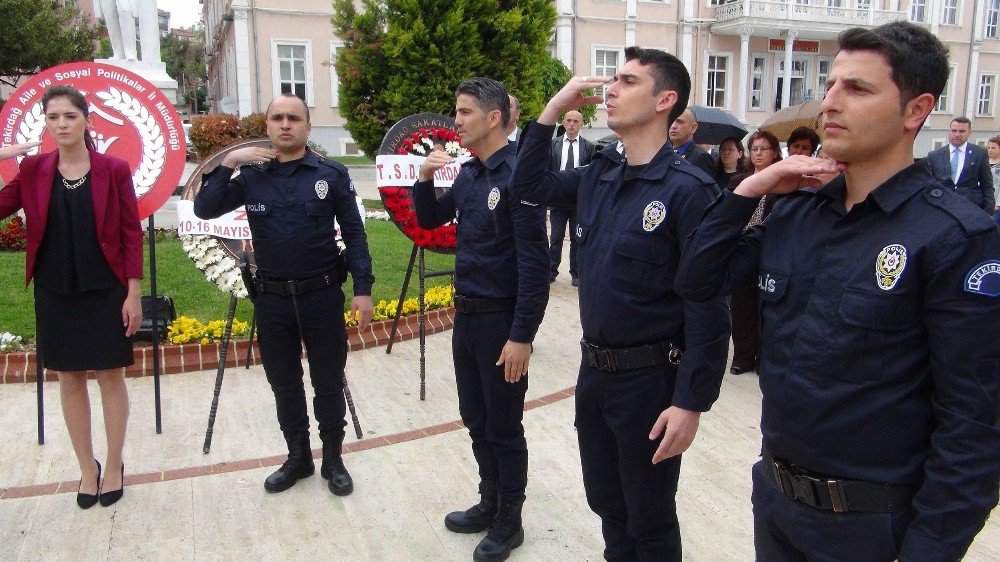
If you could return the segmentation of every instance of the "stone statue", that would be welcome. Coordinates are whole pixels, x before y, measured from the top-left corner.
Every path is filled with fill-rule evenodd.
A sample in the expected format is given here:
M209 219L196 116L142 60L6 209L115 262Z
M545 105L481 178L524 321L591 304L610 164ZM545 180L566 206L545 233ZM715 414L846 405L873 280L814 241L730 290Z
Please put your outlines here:
M137 61L135 19L139 19L139 37L143 62L161 63L158 15L155 0L95 0L95 16L104 19L113 50L112 60L127 61Z

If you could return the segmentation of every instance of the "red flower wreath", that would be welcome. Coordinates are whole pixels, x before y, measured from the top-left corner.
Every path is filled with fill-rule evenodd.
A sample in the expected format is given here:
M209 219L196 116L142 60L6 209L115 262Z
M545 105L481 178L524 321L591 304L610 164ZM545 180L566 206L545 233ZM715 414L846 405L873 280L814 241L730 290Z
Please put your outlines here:
M419 247L435 251L450 253L456 248L456 225L452 223L430 230L423 229L418 225L412 199L411 186L383 187L379 189L385 208L403 233ZM470 155L469 151L461 146L458 133L448 128L422 128L410 135L396 152L401 155L425 156L433 149L434 145L441 145L451 156Z

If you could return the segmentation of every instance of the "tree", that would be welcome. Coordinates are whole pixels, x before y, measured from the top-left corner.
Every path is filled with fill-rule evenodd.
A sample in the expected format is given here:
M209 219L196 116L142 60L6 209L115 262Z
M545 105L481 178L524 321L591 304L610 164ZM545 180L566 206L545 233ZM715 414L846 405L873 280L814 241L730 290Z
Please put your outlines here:
M206 107L206 96L205 83L207 79L207 69L205 59L204 28L200 26L186 31L195 31L198 35L197 40L186 40L173 34L169 34L161 39L161 59L165 64L168 75L183 86L184 99L190 113L194 113Z
M453 113L455 87L463 80L476 75L488 76L502 81L521 102L524 119L539 113L545 100L540 86L548 56L547 44L555 18L555 9L548 0L455 0L448 2L433 0L362 0L363 11L358 11L351 0L334 0L335 15L331 20L336 34L345 42L335 62L341 85L338 97L341 112L347 120L347 129L365 153L376 155L386 130L396 121L410 114L421 112Z
M100 35L100 28L93 20L79 11L76 7L64 6L56 0L0 0L0 37L5 38L0 45L0 81L14 88L23 77L35 74L46 68L68 62L93 60Z
M543 100L551 99L573 76L573 72L558 59L550 56L543 70L540 86ZM596 120L596 106L590 105L583 107L580 111L583 116L584 124L589 125Z

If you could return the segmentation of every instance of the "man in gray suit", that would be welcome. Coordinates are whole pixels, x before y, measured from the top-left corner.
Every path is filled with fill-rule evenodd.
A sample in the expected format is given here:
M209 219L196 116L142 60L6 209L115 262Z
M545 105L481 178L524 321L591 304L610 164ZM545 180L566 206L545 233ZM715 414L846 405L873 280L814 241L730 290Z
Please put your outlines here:
M967 143L971 132L971 122L968 118L959 116L951 121L949 133L949 144L930 152L925 160L927 166L932 175L941 182L956 189L957 193L967 198L975 205L992 215L995 207L995 199L992 175L986 151L977 145Z
M706 172L710 177L714 178L716 173L716 163L714 157L694 142L694 136L699 124L693 111L688 107L682 114L675 119L670 128L668 136L676 152L692 164Z
M550 169L556 171L576 168L589 164L595 151L595 144L579 135L583 122L583 115L578 111L569 111L565 115L562 123L565 129L565 135L553 139L550 157ZM568 224L570 233L570 270L572 286L578 286L578 276L576 252L576 209L550 208L550 223L551 227L549 252L550 264L550 282L554 282L557 276L560 262L563 242Z

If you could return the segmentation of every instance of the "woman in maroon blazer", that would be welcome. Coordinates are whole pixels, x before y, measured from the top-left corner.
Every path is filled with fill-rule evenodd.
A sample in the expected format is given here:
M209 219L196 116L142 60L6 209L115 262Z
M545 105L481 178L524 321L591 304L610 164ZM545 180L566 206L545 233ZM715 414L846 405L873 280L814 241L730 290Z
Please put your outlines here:
M18 176L0 192L0 218L24 209L28 232L25 280L34 282L38 349L45 367L59 372L61 403L69 434L82 473L76 502L84 510L99 502L108 507L123 496L123 447L130 407L122 369L133 363L131 337L141 324L140 285L143 269L142 234L129 164L94 151L88 137L88 103L81 93L70 86L58 86L48 89L42 99L47 129L57 143L57 151L24 158ZM96 371L103 407L108 447L105 476L101 481L101 467L93 452L87 371ZM22 153L31 146L1 148L0 157Z

